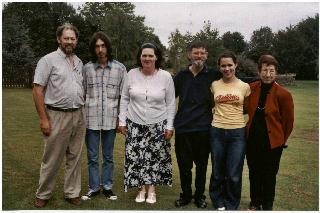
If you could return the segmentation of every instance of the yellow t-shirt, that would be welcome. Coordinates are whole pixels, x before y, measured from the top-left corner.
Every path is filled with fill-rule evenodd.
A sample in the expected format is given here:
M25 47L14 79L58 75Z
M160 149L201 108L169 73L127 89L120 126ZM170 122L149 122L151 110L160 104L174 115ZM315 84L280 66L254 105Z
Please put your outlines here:
M243 111L244 98L249 96L251 91L249 84L245 83L238 78L235 82L229 83L224 83L222 79L218 80L219 81L214 81L211 85L211 91L214 96L214 101L215 105L213 109L213 115L212 126L219 128L229 129L233 129L245 127L245 121Z

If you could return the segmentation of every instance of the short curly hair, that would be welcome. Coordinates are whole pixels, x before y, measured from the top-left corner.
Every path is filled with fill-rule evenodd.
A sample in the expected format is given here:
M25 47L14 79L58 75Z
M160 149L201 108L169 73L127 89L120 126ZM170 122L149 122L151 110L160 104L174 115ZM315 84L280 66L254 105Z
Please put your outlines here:
M260 57L258 61L258 70L260 71L262 67L263 64L267 64L268 66L270 65L274 65L276 71L278 71L279 64L278 63L278 62L275 57L269 54L267 54L260 56Z

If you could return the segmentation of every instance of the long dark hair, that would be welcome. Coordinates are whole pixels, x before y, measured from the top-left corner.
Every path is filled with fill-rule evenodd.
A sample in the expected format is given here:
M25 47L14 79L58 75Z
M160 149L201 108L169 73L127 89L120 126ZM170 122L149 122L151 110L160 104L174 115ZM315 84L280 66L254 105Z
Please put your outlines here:
M95 46L98 39L101 39L104 43L106 47L107 51L107 57L108 61L109 61L113 60L112 51L112 47L110 38L103 32L101 31L94 33L90 40L89 46L89 50L91 54L92 61L95 62L97 61L97 56L95 50Z

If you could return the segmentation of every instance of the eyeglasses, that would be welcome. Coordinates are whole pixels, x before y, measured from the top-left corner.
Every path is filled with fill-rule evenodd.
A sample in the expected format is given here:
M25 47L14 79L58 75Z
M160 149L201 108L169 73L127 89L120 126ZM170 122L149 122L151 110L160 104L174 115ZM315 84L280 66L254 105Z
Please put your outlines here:
M275 75L276 74L276 70L261 70L261 73L265 74L269 73L271 75Z

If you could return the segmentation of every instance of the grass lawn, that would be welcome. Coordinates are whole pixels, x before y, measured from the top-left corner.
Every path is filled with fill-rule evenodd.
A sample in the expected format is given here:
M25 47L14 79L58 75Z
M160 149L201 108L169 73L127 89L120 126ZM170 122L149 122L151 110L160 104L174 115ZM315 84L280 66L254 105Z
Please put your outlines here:
M2 106L3 113L2 146L2 210L34 210L33 204L38 183L39 171L44 144L40 132L37 113L34 106L30 89L3 89ZM276 196L273 210L319 210L319 173L318 120L319 116L318 95L318 81L297 81L295 85L286 88L293 94L295 105L295 124L293 133L288 142L289 147L284 151L277 180ZM63 200L63 168L56 179L56 186L52 198L44 210L83 210L87 209L94 210L198 210L193 203L179 209L175 208L173 202L179 197L180 189L180 184L178 170L174 152L174 137L172 141L173 173L173 187L157 187L157 194L158 202L153 205L143 203L137 205L134 201L136 189L129 189L127 193L124 192L123 183L124 139L122 135L117 135L114 153L115 158L114 185L113 190L118 196L118 201L108 201L101 195L90 201L85 202L79 207L72 206ZM243 175L243 188L240 209L245 211L249 202L249 191L248 170L245 164ZM82 158L82 193L86 193L88 186L88 181L86 151L86 147L84 146ZM209 162L207 174L207 188L208 188L211 171L211 166ZM207 210L213 210L210 199L206 198L209 204Z

